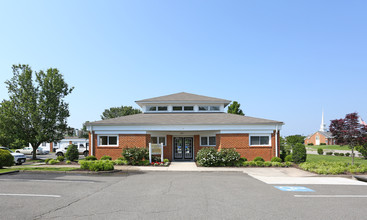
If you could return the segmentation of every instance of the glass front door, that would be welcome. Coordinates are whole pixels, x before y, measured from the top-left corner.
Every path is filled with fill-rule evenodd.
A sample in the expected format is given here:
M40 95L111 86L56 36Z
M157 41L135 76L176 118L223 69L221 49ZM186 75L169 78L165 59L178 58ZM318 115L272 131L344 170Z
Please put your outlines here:
M193 138L191 137L174 137L174 145L173 143L174 151L174 159L177 160L192 160L193 158Z

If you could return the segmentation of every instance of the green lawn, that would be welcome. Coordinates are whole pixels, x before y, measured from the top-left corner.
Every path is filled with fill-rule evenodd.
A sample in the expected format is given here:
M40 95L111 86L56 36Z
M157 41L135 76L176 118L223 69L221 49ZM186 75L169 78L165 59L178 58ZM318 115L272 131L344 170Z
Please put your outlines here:
M13 168L6 168L0 169L0 173L12 171L19 170L31 170L48 171L71 171L79 169L80 168L66 167L15 167L17 168L11 167Z
M334 162L342 162L351 163L352 161L352 157L338 156L320 155L308 154L307 157L307 162L317 162L321 161ZM367 160L362 158L356 157L354 159L355 163L358 163L362 164L367 165Z
M320 145L318 146L306 145L307 148L311 148L317 150L318 148L322 148L324 151L327 150L349 150L351 149L347 146L333 145Z

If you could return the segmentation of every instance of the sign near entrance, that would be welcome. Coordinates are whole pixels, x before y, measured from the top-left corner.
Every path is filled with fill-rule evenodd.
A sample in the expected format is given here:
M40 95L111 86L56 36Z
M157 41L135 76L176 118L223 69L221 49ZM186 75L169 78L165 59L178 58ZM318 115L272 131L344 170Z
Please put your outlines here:
M155 144L149 143L149 159L151 164L152 160L152 155L161 155L161 160L163 163L163 143L159 144Z

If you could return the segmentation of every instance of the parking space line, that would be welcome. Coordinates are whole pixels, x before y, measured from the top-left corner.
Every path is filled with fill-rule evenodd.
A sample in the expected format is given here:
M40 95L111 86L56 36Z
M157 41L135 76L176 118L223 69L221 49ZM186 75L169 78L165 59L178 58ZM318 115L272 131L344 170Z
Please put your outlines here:
M28 182L26 181L33 182L45 182L62 183L94 183L96 182L90 181L82 181L74 180L76 181L72 180L44 180L28 179L0 179L0 181L19 181Z
M294 197L301 197L308 198L306 197L313 198L367 198L367 195L294 195Z
M58 195L51 195L35 194L14 194L0 193L0 196L18 196L33 197L49 197L58 198L62 196Z

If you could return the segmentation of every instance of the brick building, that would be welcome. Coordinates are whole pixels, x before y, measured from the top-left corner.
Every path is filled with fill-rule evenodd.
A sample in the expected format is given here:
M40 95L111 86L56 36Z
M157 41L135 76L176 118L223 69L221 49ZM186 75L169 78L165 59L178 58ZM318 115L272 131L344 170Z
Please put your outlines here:
M212 147L217 149L226 148L235 148L242 156L251 160L257 156L262 156L265 160L269 160L273 157L279 155L279 133L283 124L282 122L264 119L224 113L224 108L232 101L222 99L198 95L183 92L149 99L140 100L135 102L142 108L143 113L104 120L92 122L88 124L90 148L89 153L99 158L104 155L108 155L115 159L121 156L123 148L130 147L142 147L147 148L150 143L163 143L164 147L164 158L168 158L171 161L191 161L195 160L196 155L199 150L206 147Z

